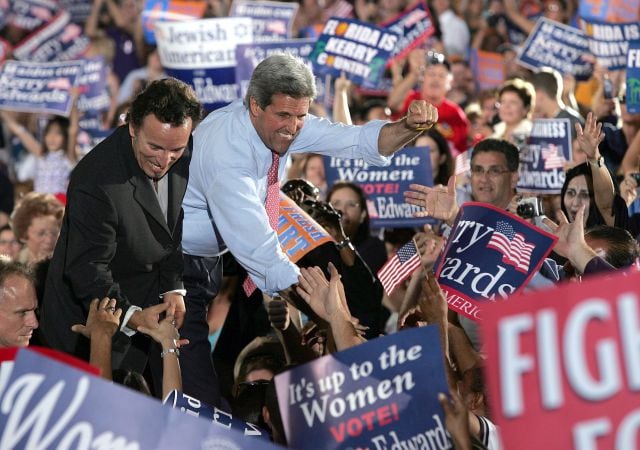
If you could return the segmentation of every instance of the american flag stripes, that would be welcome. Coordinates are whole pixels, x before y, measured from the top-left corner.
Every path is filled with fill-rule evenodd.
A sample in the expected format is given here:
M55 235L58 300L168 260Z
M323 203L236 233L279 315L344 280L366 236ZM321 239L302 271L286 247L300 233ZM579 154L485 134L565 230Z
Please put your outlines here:
M507 264L515 267L516 270L523 273L527 273L529 269L531 255L535 245L525 241L523 234L515 232L512 226L508 222L498 221L488 244L486 248L494 249L500 252L503 256L502 261Z
M543 148L541 152L544 163L544 169L546 170L550 169L563 168L566 161L562 152L562 148L554 144L549 144L548 146Z
M377 275L387 295L391 295L394 289L414 272L421 264L420 256L414 241L410 241L399 249L395 255L390 259L385 264L379 271Z

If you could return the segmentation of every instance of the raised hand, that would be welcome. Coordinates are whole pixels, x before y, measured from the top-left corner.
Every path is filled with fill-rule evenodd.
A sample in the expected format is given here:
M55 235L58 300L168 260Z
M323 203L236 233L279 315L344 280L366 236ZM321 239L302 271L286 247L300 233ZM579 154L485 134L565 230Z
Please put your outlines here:
M415 213L415 217L431 217L445 221L448 223L452 223L458 211L458 207L456 199L455 186L456 179L454 174L449 180L446 188L442 186L429 187L418 184L410 184L410 190L404 193L405 201L410 204L423 208L423 210Z
M189 343L187 339L180 340L179 332L178 332L175 315L175 307L170 306L166 313L165 318L155 327L138 326L137 331L149 336L162 345L163 349L180 347Z
M416 131L423 131L432 127L438 121L438 111L434 106L423 100L413 100L408 108L407 114L405 118L405 126L410 129Z
M586 119L584 131L579 123L574 124L577 134L576 141L580 149L586 154L588 159L593 160L599 158L600 156L598 149L599 145L604 139L605 135L602 131L602 122L598 123L595 115L591 112L589 112Z
M85 325L80 324L76 324L71 327L72 331L81 334L90 339L94 333L100 333L112 337L118 330L120 323L120 319L122 312L121 308L116 308L116 300L106 297L101 300L97 299L93 299L90 304L87 320Z

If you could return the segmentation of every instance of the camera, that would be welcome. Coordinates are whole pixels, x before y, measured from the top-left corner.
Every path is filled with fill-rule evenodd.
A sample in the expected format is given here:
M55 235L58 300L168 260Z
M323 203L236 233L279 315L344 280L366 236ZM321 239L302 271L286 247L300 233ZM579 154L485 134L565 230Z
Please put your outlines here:
M517 204L516 211L517 215L525 219L530 219L545 215L544 214L541 200L534 197L529 198L524 198L518 201Z

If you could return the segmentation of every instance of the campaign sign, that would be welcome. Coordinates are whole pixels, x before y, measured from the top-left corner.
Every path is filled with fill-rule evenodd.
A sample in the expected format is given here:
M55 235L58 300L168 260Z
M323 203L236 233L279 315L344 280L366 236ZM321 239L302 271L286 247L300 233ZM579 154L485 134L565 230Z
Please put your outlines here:
M517 187L519 191L549 194L560 194L565 178L564 166L566 162L571 160L571 124L569 119L535 119L533 123L531 134L520 152L519 177Z
M637 347L640 328L640 301L639 297L640 273L586 279L583 283L567 283L548 291L527 293L516 301L486 307L481 330L487 359L486 370L492 415L499 427L504 448L523 450L546 449L581 450L620 450L637 449L640 412L640 352Z
M113 133L113 129L102 130L97 128L81 128L78 133L77 140L77 145L79 149L79 154L83 157L107 137Z
M48 449L83 448L170 449L183 448L276 449L274 445L264 441L245 437L235 430L224 430L205 421L166 407L156 400L48 358L28 349L20 349L11 374L0 399L0 449Z
M231 6L229 16L234 17L249 17L253 19L253 24L254 28L253 32L255 42L262 42L286 39L292 37L292 31L293 21L300 4L296 2L291 3L272 1L234 0Z
M336 78L343 74L356 84L365 88L374 88L378 86L387 61L400 37L394 33L367 23L351 19L332 17L327 21L310 57L316 74L321 75L331 75Z
M448 240L436 273L439 282L446 296L449 308L475 321L481 321L485 303L503 299L521 290L539 268L557 241L556 237L506 211L485 203L471 202L462 205Z
M400 36L400 38L389 61L386 63L389 67L393 61L404 58L410 51L426 41L435 31L435 29L428 9L424 1L418 1L407 8L395 17L388 20L379 25Z
M239 87L235 80L236 46L240 44L248 44L253 41L252 18L215 18L180 22L157 22L155 26L156 41L161 62L167 74L192 85L197 96L204 106L209 111L225 106L239 98Z
M277 375L275 381L280 410L289 446L300 450L366 448L373 450L411 448L447 449L451 447L444 423L442 410L437 398L438 393L448 393L437 326L408 329L320 358Z
M80 25L70 22L70 15L67 11L62 11L50 22L31 34L17 45L13 52L15 58L21 60L36 62L61 61L67 61L76 59L82 56L87 50L90 44L90 40L87 36L83 35L83 31Z
M142 14L142 23L144 34L144 38L147 43L155 44L154 26L156 21L185 21L199 19L203 17L206 7L206 2L189 0L146 0Z
M57 0L61 8L69 12L71 16L71 21L78 24L84 24L89 16L91 11L92 2L85 0Z
M163 401L163 403L177 410L194 417L198 417L206 420L226 430L234 430L245 436L258 437L269 441L269 437L267 433L255 425L235 418L230 414L213 406L208 405L193 397L173 389Z
M308 58L314 47L315 40L309 39L293 39L289 40L236 45L236 58L237 64L235 70L235 79L240 88L240 97L244 99L251 76L256 66L262 61L271 55L287 53L300 58L306 63L310 70L312 70L312 65ZM316 86L320 94L322 83L322 91L324 91L324 85L320 79L316 77Z
M54 0L10 0L11 6L8 23L13 26L21 29L31 31L39 27L52 20L59 8L58 2Z
M597 59L600 64L610 70L620 70L626 68L627 64L627 56L629 48L629 41L635 39L640 39L640 23L636 22L628 23L609 23L603 22L582 20L582 28L588 39L590 51Z
M360 186L368 197L367 206L372 228L391 227L411 227L424 225L428 220L415 218L413 214L423 208L406 203L404 199L404 192L409 190L409 185L413 183L432 186L433 182L429 147L423 147L407 147L393 156L391 165L383 167L370 165L360 159L351 160L334 157L325 157L325 171L327 184L331 185L338 181L347 181L352 182Z
M79 111L84 112L98 113L109 109L111 104L111 98L107 90L108 67L105 63L103 56L98 56L93 58L84 60L83 69L78 79L77 83L80 92L77 105Z
M495 88L502 85L505 80L504 56L498 53L488 52L472 48L470 51L470 65L478 88L482 90Z
M579 16L584 19L590 21L594 20L615 23L628 22L631 20L637 20L640 18L639 14L640 10L640 0L580 0L579 5Z
M8 110L41 113L48 113L69 116L72 102L69 90L76 85L77 79L81 75L82 67L82 62L63 62L41 63L20 62L12 60L7 60L0 69L0 108Z
M630 46L627 60L626 73L626 107L628 112L635 114L640 113L640 39L637 39L630 42L629 46Z
M586 36L579 30L542 17L537 21L536 26L525 42L521 51L518 56L518 63L534 71L544 67L551 67L563 74L572 74L579 80L587 80L593 72L593 65L582 60L582 55L589 53L589 45Z
M326 243L334 240L322 227L285 194L281 192L279 209L280 213L277 228L278 239L283 252L293 263L297 262L308 253L314 249Z
M7 41L4 39L0 38L0 63L1 63L6 59L8 54L11 52L12 48L11 44Z

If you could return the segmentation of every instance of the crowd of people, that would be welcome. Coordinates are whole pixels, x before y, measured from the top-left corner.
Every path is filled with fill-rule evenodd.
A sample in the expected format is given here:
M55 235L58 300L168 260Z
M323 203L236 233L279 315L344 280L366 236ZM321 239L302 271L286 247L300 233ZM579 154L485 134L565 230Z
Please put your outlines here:
M636 201L640 172L640 115L627 112L624 71L611 71L595 62L591 79L581 82L547 67L534 72L515 63L517 45L507 28L517 27L526 37L540 16L569 25L575 24L578 6L576 0L434 0L427 2L436 33L389 68L390 91L370 93L341 77L335 80L332 109L314 103L317 82L306 64L289 55L270 55L255 68L245 97L215 111L205 111L190 85L166 76L155 48L144 42L140 0L94 0L83 30L91 39L91 53L104 55L110 66L107 87L111 103L99 119L113 133L84 156L77 143L81 118L75 93L69 118L0 110L0 347L43 345L83 358L100 368L103 376L161 398L174 388L264 428L278 444L286 445L272 377L294 366L405 328L435 323L439 328L451 397L440 398L455 448L500 448L497 429L491 421L482 369L487 362L476 323L447 309L447 301L433 271L461 205L472 200L516 214L518 202L533 194L517 191L520 159L536 119L567 118L571 123L571 161L565 162L565 181L559 194L540 197L545 217L536 223L559 238L552 252L525 289L535 290L602 272L623 271L638 264L640 224ZM433 186L412 185L404 197L436 227L373 229L364 190L352 181L326 182L324 156L336 156L384 166L407 145L430 148ZM408 0L303 0L294 21L293 36L304 37L335 14L381 25L410 6ZM334 238L293 264L281 250L277 234L280 189ZM420 252L421 265L391 296L384 293L376 273L395 252L412 239ZM469 60L472 49L500 53L504 61L505 82L493 89L479 90ZM205 17L226 17L230 0L208 0ZM13 45L30 33L8 22L0 33Z

